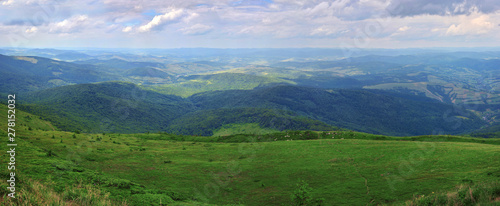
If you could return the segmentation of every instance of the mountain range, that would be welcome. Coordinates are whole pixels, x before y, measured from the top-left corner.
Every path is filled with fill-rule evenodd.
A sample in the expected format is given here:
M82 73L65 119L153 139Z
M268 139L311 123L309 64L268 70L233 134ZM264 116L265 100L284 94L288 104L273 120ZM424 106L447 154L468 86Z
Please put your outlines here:
M209 50L203 51L178 50L146 50L141 53L126 51L113 52L96 50L91 51L26 50L24 54L38 54L46 57L22 56L23 52L4 49L3 54L16 54L16 56L0 55L0 94L19 93L23 108L54 122L59 128L70 131L77 130L93 132L135 132L158 131L182 134L212 135L214 130L233 124L257 123L263 128L282 130L304 129L325 130L336 127L377 134L394 135L420 135L437 133L456 134L470 133L480 128L491 133L499 119L500 109L499 77L496 68L499 63L495 52L406 51L399 54L389 51L343 58L333 57L341 53L331 50L311 49L307 59L296 59L307 50L297 50L281 53L277 50ZM335 54L325 60L325 54L320 51ZM230 56L235 61L228 61ZM249 61L250 56L255 60Z

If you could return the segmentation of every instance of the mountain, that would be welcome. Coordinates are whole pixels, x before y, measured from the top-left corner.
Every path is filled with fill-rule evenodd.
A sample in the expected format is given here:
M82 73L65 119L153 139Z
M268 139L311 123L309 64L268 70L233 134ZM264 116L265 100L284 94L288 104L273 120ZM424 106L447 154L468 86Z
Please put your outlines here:
M56 60L57 59L64 60L77 60L88 59L92 58L92 56L79 52L72 51L68 51L60 54L55 55Z
M133 84L120 82L106 82L102 83L71 85L48 89L47 90L31 92L21 96L28 104L20 105L24 110L42 116L51 121L59 128L69 131L79 130L90 132L119 132L130 133L135 132L158 131L166 130L168 123L186 113L194 110L193 105L179 97L171 95L165 95L154 92L148 90L144 90Z
M242 123L258 123L261 127L282 130L312 129L317 130L331 130L335 128L322 122L299 116L293 112L256 108L246 108L203 110L195 107L189 100L177 96L161 94L141 88L131 83L117 82L103 82L105 83L70 85L18 95L24 100L20 107L26 111L39 115L52 122L60 129L68 131L78 130L88 132L114 132L129 133L153 131L162 131L179 134L212 135L213 131L227 124Z
M323 122L302 116L297 115L295 112L275 109L255 108L224 108L218 109L201 110L187 114L171 122L167 131L174 134L197 135L212 136L214 131L226 125L246 123L257 123L262 128L274 129L279 131L288 130L311 130L322 131L339 129Z
M485 123L472 113L452 105L434 102L415 101L406 98L394 97L381 94L375 94L366 90L356 90L336 89L330 90L292 86L274 86L276 87L258 88L251 90L220 91L197 94L189 97L193 104L201 109L238 108L247 107L265 108L294 111L299 115L322 121L334 126L378 134L395 135L418 135L438 133L456 134L474 130L480 127Z
M250 90L230 90L199 93L187 98L171 95L162 94L142 88L130 83L113 82L72 85L32 92L22 98L28 103L22 107L27 111L47 118L59 128L69 130L126 132L164 131L183 134L211 135L212 131L226 124L241 123L258 123L263 127L281 130L292 129L309 129L326 130L330 125L359 131L389 135L421 135L437 133L456 134L470 132L481 127L485 123L470 112L454 106L437 102L412 100L407 98L395 97L370 92L366 90L355 90L337 89L331 90L283 85L260 87Z
M100 71L96 67L89 65L81 65L39 57L9 56L0 55L0 92L20 92L38 90L63 85L84 83L105 81L114 80L120 80L121 77Z
M145 77L156 78L172 78L173 76L165 72L158 69L153 68L149 67L142 67L140 68L135 68L125 71L124 75L129 76Z
M231 73L218 73L220 74L197 75L192 75L176 79L180 83L155 85L147 88L160 93L175 95L186 97L190 96L194 94L208 91L231 90L249 90L257 87L261 87L279 84L294 84L294 82L278 78L250 75L251 74Z
M92 59L81 61L76 61L73 63L80 64L87 64L101 67L102 68L111 69L112 71L116 70L117 71L123 71L123 70L136 68L143 67L155 67L162 68L165 66L161 63L153 62L142 62L128 61L121 59L115 58L111 58L113 59L100 60L102 59Z
M476 137L491 138L500 138L500 123L496 123L488 127L486 127L475 131L470 135Z

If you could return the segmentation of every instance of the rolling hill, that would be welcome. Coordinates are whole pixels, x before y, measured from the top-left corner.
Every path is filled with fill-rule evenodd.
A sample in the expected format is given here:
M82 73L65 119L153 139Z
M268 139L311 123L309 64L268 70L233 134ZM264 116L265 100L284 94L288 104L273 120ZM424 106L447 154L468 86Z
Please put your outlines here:
M279 84L295 84L294 82L278 78L250 75L251 74L233 73L217 73L219 74L195 75L191 75L178 79L179 83L171 84L165 84L155 85L148 88L154 91L165 94L174 95L185 97L188 97L194 94L210 91L229 90L250 90L258 87L262 87Z
M351 90L339 89L331 90L283 85L273 87L259 88L251 90L208 92L194 95L188 98L197 106L202 109L232 108L247 107L268 108L293 111L300 115L325 122L334 126L378 134L401 135L413 135L432 134L438 131L443 133L456 134L468 132L481 127L484 123L472 113L454 106L440 103L419 101L373 93L366 90Z
M22 95L24 101L30 104L21 105L25 110L35 114L39 114L52 121L55 125L64 130L70 131L79 130L89 132L132 132L161 131L166 129L169 122L187 112L194 111L193 105L179 97L170 95L165 95L142 89L131 83L115 82L105 82L103 83L71 85L33 92Z
M334 127L319 121L301 117L293 112L277 111L279 110L245 108L229 109L203 110L193 105L190 100L176 96L162 94L147 90L130 83L118 82L104 82L102 83L73 85L60 87L18 95L25 102L19 106L27 111L42 116L46 119L52 121L57 127L67 131L73 131L78 130L88 132L113 132L130 133L135 132L162 131L180 134L201 135L212 135L213 131L227 124L242 123L257 123L264 128L283 130L288 129L301 129L330 130Z
M49 88L64 85L114 80L118 80L122 79L121 77L104 72L98 70L96 67L88 65L81 65L60 61L39 57L8 56L0 55L0 92L18 92L31 91Z
M167 204L175 206L214 205L295 205L291 196L296 195L300 188L305 188L308 196L315 205L408 205L408 200L417 205L442 205L447 202L454 205L498 205L500 186L498 179L500 175L498 156L500 141L496 139L483 139L448 136L393 137L339 130L322 132L300 131L290 131L261 135L236 135L217 137L184 136L162 133L126 134L61 132L39 116L17 110L16 142L17 146L16 161L16 199L0 198L0 204L9 206L20 205L149 205ZM9 173L5 169L0 171L2 188L7 188ZM8 164L9 154L5 152L0 155L0 165ZM0 118L6 119L7 106L0 103ZM7 120L0 123L0 134L6 135ZM10 150L6 144L0 144L0 150L5 151ZM1 189L0 196L10 192L6 189Z
M280 130L303 129L328 130L328 125L376 134L397 135L422 135L438 133L455 134L470 132L483 126L484 122L473 114L458 107L437 102L421 101L372 93L366 90L353 90L339 89L331 90L283 85L260 87L249 90L233 90L206 92L196 94L187 98L163 94L139 87L131 83L105 82L106 83L85 84L66 86L28 93L23 99L25 100L24 109L53 121L56 126L64 130L78 130L99 132L104 131L122 132L127 133L131 132L162 131L184 134L211 135L213 131L227 124L240 123L259 123L262 127Z

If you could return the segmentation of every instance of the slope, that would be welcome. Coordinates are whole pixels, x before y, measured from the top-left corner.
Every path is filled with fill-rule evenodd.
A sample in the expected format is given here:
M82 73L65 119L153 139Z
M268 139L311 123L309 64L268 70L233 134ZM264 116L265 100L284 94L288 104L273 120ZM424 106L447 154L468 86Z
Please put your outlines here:
M96 67L89 65L81 65L60 61L39 57L31 57L9 56L0 55L0 92L18 92L38 90L58 86L79 83L84 83L114 80L120 80L120 77L99 71Z
M222 108L220 109L215 109L201 110L187 114L171 122L167 130L165 131L176 134L213 136L215 130L235 124L252 123L256 123L262 128L280 131L287 130L312 130L321 131L337 129L323 122L302 116L300 116L293 112L273 109L257 108Z
M206 110L195 107L189 100L176 96L162 94L143 89L131 83L115 82L103 82L105 83L71 85L17 95L23 100L19 106L29 112L40 115L54 123L59 128L66 131L73 131L78 130L95 133L106 132L118 132L125 133L159 131L189 135L204 135L211 136L214 131L228 124L241 123L257 123L263 128L282 130L298 129L329 130L334 128L322 122L299 116L293 112L258 108L243 108Z
M106 83L87 84L83 84L60 87L20 95L26 104L20 105L24 110L41 115L51 121L60 128L67 131L81 130L91 132L133 132L162 131L167 127L167 123L187 112L195 110L193 106L179 97L161 94L142 89L131 83L113 82L104 82Z
M181 83L171 84L166 84L149 87L151 90L166 94L176 95L184 97L188 97L194 94L208 91L229 90L241 89L248 90L258 87L267 86L277 84L294 84L294 82L289 81L277 78L258 76L248 74L234 73L218 73L220 74L198 75L191 75L179 80Z
M412 100L372 93L365 90L345 90L341 89L329 90L291 86L274 86L276 87L259 88L247 91L243 90L208 92L194 95L189 98L194 104L202 109L230 108L249 107L268 108L293 111L300 115L325 122L335 126L373 133L393 135L417 135L439 133L451 133L455 134L470 131L478 128L484 123L473 114L454 106L440 103L416 101Z

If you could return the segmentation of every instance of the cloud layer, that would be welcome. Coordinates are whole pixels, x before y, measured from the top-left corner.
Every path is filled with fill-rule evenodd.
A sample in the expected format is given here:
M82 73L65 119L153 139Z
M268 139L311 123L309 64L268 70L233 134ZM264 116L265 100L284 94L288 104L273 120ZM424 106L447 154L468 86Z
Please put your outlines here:
M5 0L0 3L0 34L9 37L0 39L0 46L55 47L59 46L116 47L337 47L341 46L362 47L410 47L433 46L500 46L500 40L497 34L500 32L500 2L493 0L332 0L216 0L208 2L199 0L170 1L156 0L116 0L94 1L86 0L75 2L59 0Z

